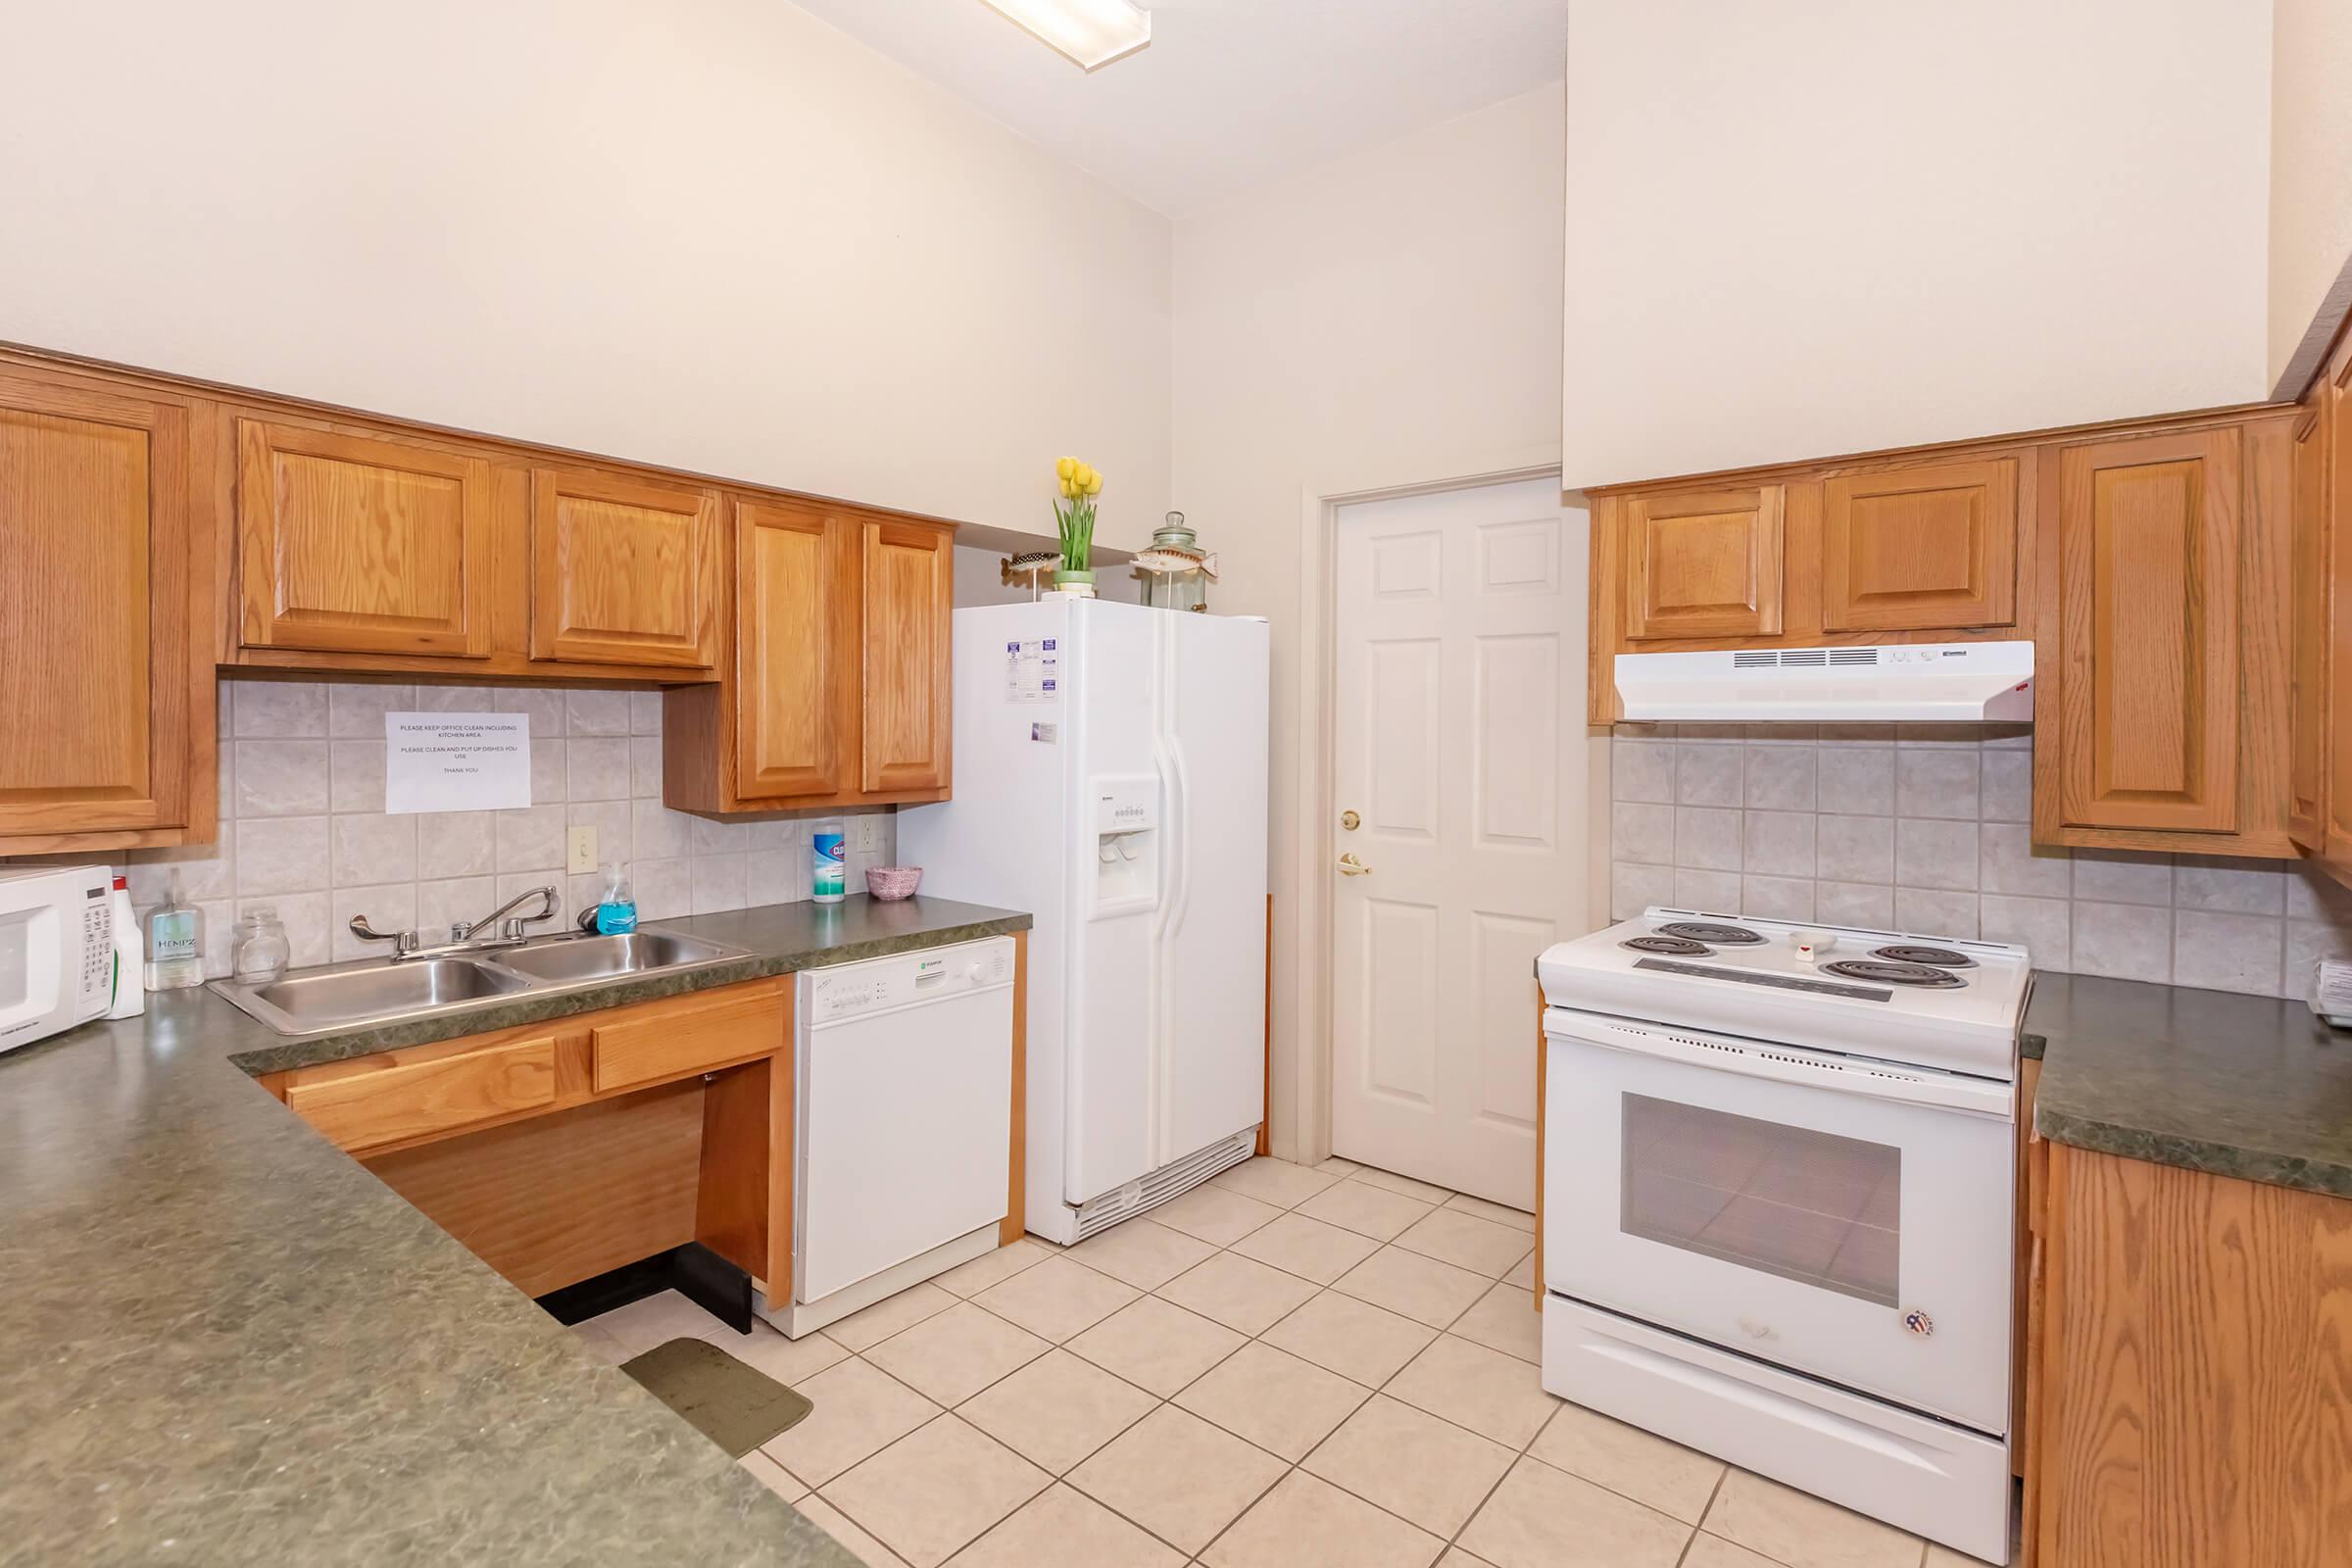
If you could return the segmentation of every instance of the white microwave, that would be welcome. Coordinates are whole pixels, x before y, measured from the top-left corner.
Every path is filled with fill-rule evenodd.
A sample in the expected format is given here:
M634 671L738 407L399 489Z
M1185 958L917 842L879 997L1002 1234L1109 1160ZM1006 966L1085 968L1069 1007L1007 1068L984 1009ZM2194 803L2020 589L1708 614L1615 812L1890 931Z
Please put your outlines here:
M111 1004L114 960L111 895L113 874L108 864L0 869L0 1053L25 1045L108 1012Z

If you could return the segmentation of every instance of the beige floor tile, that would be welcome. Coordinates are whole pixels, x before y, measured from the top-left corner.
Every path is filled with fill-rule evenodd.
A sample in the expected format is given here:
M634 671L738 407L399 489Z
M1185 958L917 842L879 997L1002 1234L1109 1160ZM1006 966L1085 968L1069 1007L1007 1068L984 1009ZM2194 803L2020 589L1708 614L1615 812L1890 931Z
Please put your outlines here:
M1378 1389L1436 1337L1438 1330L1335 1291L1323 1291L1260 1336L1264 1343L1289 1351L1359 1383Z
M972 1298L978 1304L1052 1342L1060 1343L1128 1304L1141 1294L1135 1288L1062 1257L1052 1257Z
M1012 1244L973 1258L936 1277L933 1282L958 1297L969 1298L1056 1253L1056 1250L1032 1238L1024 1236Z
M626 1360L676 1338L701 1338L711 1330L732 1334L719 1320L675 1291L662 1291L578 1324L606 1336L622 1349L621 1359Z
M1201 1554L1200 1561L1214 1568L1426 1568L1444 1548L1445 1542L1316 1478L1294 1471Z
M632 1352L617 1337L589 1323L583 1323L571 1327L574 1339L601 1360L612 1366L632 1358Z
M1210 1178L1213 1184L1282 1208L1291 1208L1335 1183L1338 1177L1266 1156L1258 1156Z
M787 1385L796 1386L847 1358L850 1352L823 1333L811 1333L792 1341L763 1321L756 1320L751 1335L737 1335L722 1326L716 1334L704 1337L735 1357Z
M789 1502L795 1501L808 1494L808 1489L782 1466L760 1450L756 1449L740 1457L738 1463L778 1496Z
M812 1494L793 1504L869 1568L907 1568L903 1559L818 1495Z
M807 1417L763 1446L763 1450L805 1484L818 1488L939 1413L939 1406L862 1360L852 1358L827 1369L799 1386L814 1406Z
M953 1407L1052 1348L1047 1342L969 1302L960 1302L868 1348L865 1358L943 1406Z
M1427 1214L1396 1239L1396 1245L1497 1280L1534 1249L1532 1234L1449 1208L1439 1208Z
M1489 1564L1456 1546L1448 1549L1439 1562L1438 1568L1494 1568Z
M1231 1250L1326 1286L1378 1249L1379 1242L1295 1211L1285 1214L1233 1246Z
M1518 1456L1512 1449L1384 1396L1375 1396L1301 1462L1304 1469L1445 1538L1456 1534Z
M1486 1294L1493 1282L1484 1276L1395 1247L1384 1248L1336 1282L1333 1288L1438 1328L1446 1327Z
M1354 1178L1430 1203L1442 1203L1453 1196L1450 1190L1407 1176L1371 1166L1361 1166Z
M1260 1342L1246 1346L1175 1396L1176 1404L1296 1463L1337 1427L1370 1395L1365 1387Z
M1532 1289L1534 1282L1534 1268L1535 1256L1532 1252L1504 1276L1504 1282L1525 1289Z
M1520 1459L1459 1536L1462 1546L1501 1568L1673 1568L1692 1532L1690 1527L1608 1491L1531 1459Z
M1540 1367L1449 1335L1443 1335L1393 1379L1383 1392L1517 1449L1525 1447L1561 1401L1542 1390Z
M1922 1568L1984 1568L1983 1561L1936 1544L1929 1543ZM1723 1563L1718 1568L1746 1568L1745 1563ZM2012 1561L2022 1560L2021 1556L2013 1550ZM1749 1558L1757 1562L1766 1562L1750 1553ZM1735 1551L1744 1548L1730 1547Z
M1532 1212L1494 1202L1466 1194L1456 1194L1446 1200L1445 1206L1531 1233L1535 1230L1535 1217Z
M1329 1188L1297 1205L1297 1212L1383 1241L1392 1240L1434 1209L1430 1202L1373 1185L1351 1177Z
M1163 1405L1070 1472L1071 1485L1187 1552L1198 1552L1282 1475L1286 1467L1278 1458L1173 1405Z
M1448 1332L1530 1362L1541 1362L1542 1313L1535 1308L1527 1286L1498 1283L1450 1325Z
M1282 1208L1210 1182L1186 1193L1150 1212L1155 1222L1218 1247L1229 1246L1282 1214Z
M1334 1156L1313 1167L1316 1171L1337 1176L1350 1175L1363 1167L1356 1162Z
M1229 1251L1218 1253L1159 1289L1157 1296L1250 1337L1262 1332L1317 1292L1312 1283Z
M1071 1259L1148 1293L1207 1256L1216 1249L1202 1241L1140 1215L1079 1244L1065 1254Z
M1680 1568L1783 1568L1769 1559L1739 1545L1702 1532L1690 1542ZM1973 1559L1954 1557L1950 1568L1984 1568ZM1931 1556L1925 1568L1945 1568Z
M1247 1342L1244 1335L1153 1296L1141 1298L1069 1341L1066 1348L1093 1363L1161 1397L1171 1396Z
M952 1560L952 1568L1180 1568L1184 1556L1066 1485L1057 1485L1027 1503Z
M911 1568L934 1568L1051 1484L1049 1475L951 1413L941 1417L867 1459L823 1488L820 1495L906 1559Z
M1699 1523L1727 1467L1720 1461L1631 1425L1572 1403L1563 1403L1529 1449L1537 1459L1604 1487L1693 1526Z
M1913 1568L1923 1553L1922 1541L1905 1532L1785 1486L1735 1468L1726 1475L1704 1519L1705 1530L1791 1568Z
M957 1298L930 1282L922 1282L825 1327L824 1334L856 1353L956 1303Z
M1159 1398L1060 1348L1054 1348L960 1405L956 1413L1040 1467L1059 1476L1156 1406Z

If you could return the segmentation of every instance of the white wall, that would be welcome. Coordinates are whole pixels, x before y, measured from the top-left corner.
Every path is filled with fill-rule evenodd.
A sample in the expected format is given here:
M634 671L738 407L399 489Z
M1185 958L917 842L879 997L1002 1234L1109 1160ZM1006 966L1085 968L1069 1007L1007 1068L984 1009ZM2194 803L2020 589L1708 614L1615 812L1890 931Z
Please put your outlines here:
M2271 151L2268 368L2272 386L2280 397L2298 398L2352 298L2352 7L2341 0L2276 0Z
M2266 393L2264 330L2271 52L2269 0L1984 0L1959 7L1851 0L1745 7L1713 0L1569 0L1564 454L1570 484L1616 482L2257 399Z
M963 519L1035 529L1047 517L1048 464L1074 450L1106 471L1105 529L1157 518L1167 495L1169 224L781 0L527 0L322 6L286 0L17 6L6 20L9 89L0 95L0 339Z
M1292 1100L1298 952L1285 898L1295 883L1298 846L1293 818L1302 745L1298 700L1301 495L1400 485L1556 461L1560 425L1561 102L1552 86L1352 157L1175 225L1174 476L1172 498L1222 559L1210 610L1271 617L1274 665L1270 885L1276 890L1274 1117L1278 1149L1287 1149L1298 1108Z

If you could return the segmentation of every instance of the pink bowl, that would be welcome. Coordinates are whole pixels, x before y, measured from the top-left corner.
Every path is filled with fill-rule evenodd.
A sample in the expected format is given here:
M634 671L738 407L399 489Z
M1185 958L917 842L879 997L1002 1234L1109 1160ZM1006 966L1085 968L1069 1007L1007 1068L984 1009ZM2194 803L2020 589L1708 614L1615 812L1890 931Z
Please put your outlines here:
M878 900L893 901L906 899L916 891L922 876L922 868L918 866L885 866L868 868L865 873L869 893Z

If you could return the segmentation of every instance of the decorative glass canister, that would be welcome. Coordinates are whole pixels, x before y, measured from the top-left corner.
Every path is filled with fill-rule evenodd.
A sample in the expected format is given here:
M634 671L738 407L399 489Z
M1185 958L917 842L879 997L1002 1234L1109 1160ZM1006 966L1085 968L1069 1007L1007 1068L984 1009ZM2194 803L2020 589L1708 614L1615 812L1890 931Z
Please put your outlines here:
M1145 578L1145 605L1188 612L1205 612L1208 577L1197 568L1178 572L1140 571ZM1196 556L1200 555L1196 530L1187 523L1183 513L1167 512L1162 525L1153 531L1152 549L1179 551Z

